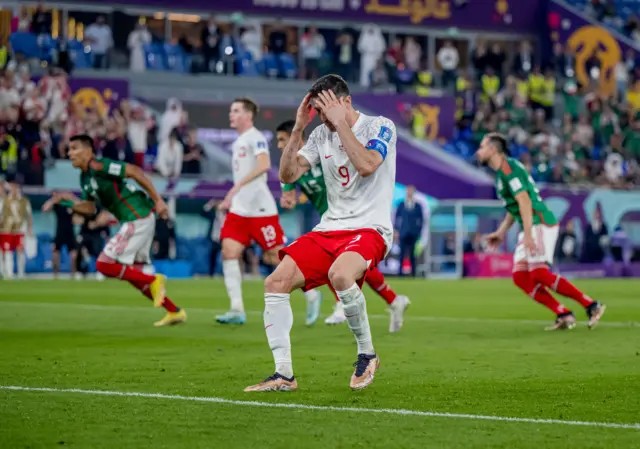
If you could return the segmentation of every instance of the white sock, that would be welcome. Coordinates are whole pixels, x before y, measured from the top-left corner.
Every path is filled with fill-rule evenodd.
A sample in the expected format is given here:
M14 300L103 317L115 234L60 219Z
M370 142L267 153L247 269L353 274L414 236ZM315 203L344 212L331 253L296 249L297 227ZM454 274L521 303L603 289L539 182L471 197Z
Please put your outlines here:
M17 255L17 271L18 277L22 278L23 277L25 276L26 266L26 254L23 252L18 252Z
M366 307L366 302L363 294L360 288L355 283L349 289L342 291L337 291L338 296L343 305L344 311L349 327L356 339L358 350L358 354L367 354L371 355L375 354L372 342L372 338L370 328Z
M4 277L4 252L0 252L0 278Z
M244 312L244 308L242 294L242 278L239 261L237 260L223 260L223 273L225 286L231 303L231 311Z
M313 289L314 290L309 290L305 292L304 293L305 299L309 302L313 302L319 299L320 298L320 294L317 290Z
M293 315L290 303L290 294L265 293L265 303L264 320L265 330L269 344L273 354L275 365L275 371L283 376L289 378L293 377L291 350L290 333L293 322Z
M5 276L8 280L9 279L13 278L14 274L13 272L14 270L14 256L13 252L7 250L4 254L5 264L4 262Z

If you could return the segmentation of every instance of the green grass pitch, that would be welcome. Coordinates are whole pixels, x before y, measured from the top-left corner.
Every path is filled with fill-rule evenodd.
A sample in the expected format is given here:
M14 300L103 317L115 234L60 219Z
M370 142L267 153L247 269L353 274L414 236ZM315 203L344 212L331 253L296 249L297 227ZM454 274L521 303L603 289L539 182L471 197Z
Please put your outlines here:
M209 448L240 449L417 448L640 448L640 280L579 281L577 285L609 306L600 326L591 332L584 326L585 314L572 300L563 301L574 310L582 325L570 332L543 332L543 328L552 321L552 314L519 292L508 280L415 281L393 279L389 281L397 292L407 294L413 302L401 333L389 335L385 304L369 288L365 288L375 346L382 363L373 385L361 392L352 392L348 386L357 347L346 325L331 328L320 322L313 328L304 327L304 299L299 292L292 296L295 320L292 336L294 368L301 389L295 393L244 394L242 389L273 373L273 366L262 323L262 283L244 282L244 296L250 319L243 327L222 327L213 318L228 305L222 282L206 280L169 281L168 295L190 313L187 325L156 329L151 324L163 315L132 288L120 282L26 281L0 282L0 449L76 448L81 449L190 449ZM330 312L334 299L324 291L323 318ZM7 386L55 389L50 391L12 390ZM103 395L70 389L110 392Z

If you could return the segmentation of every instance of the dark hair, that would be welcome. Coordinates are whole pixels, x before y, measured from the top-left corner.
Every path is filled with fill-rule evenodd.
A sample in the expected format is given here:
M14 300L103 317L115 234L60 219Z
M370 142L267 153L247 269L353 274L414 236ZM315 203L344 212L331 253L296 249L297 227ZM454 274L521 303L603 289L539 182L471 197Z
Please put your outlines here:
M254 119L257 115L259 111L259 107L256 102L247 97L239 97L241 98L237 98L232 102L235 103L241 103L246 111L251 112Z
M295 121L293 120L287 120L279 125L276 129L276 133L279 132L283 132L289 135L291 135L295 126ZM303 131L303 140L305 136Z
M312 98L317 97L320 92L330 90L338 97L345 97L350 95L349 87L344 79L338 75L330 74L322 77L317 80L316 81L309 90Z
M94 141L92 137L86 134L78 134L80 135L75 135L70 138L70 142L78 141L79 142L84 145L88 147L93 151L94 151Z
M491 132L493 133L489 133L485 136L489 141L500 153L509 155L508 144L507 138L502 134L495 132Z

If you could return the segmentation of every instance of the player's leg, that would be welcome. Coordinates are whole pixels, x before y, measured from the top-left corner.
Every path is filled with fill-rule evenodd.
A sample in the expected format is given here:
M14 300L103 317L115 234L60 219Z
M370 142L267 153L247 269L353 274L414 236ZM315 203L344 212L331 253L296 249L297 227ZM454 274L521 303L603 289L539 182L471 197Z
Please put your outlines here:
M555 324L548 329L569 329L575 327L575 318L572 312L559 302L547 291L545 287L536 281L529 270L529 264L533 256L527 251L521 243L523 235L522 232L519 237L519 241L514 254L514 266L512 275L514 284L530 297L540 304L552 311L556 316Z
M393 333L399 331L403 325L404 317L404 313L410 304L409 297L402 295L397 295L386 282L384 276L376 266L368 272L366 278L366 282L390 307L390 319L389 332Z
M1 274L6 279L13 279L13 255L12 251L13 237L11 234L6 233L1 235L0 236L0 245L2 246L3 270Z
M52 264L53 274L54 278L57 278L60 272L60 265L61 251L62 245L60 241L56 238L52 244Z
M364 230L353 233L351 238L342 246L342 250L329 270L329 281L336 291L343 305L348 324L356 340L358 357L350 383L350 387L355 390L365 389L373 381L374 375L380 363L373 346L371 332L366 307L366 302L361 287L370 266L376 266L385 255L385 244L381 236L375 231Z
M551 271L549 267L553 260L553 255L555 248L558 235L558 226L551 227L542 225L536 225L533 230L538 252L533 257L529 267L531 275L536 282L563 296L573 299L579 303L584 307L589 319L589 326L590 328L596 325L606 310L606 306L592 299L564 277Z
M240 265L240 260L243 254L245 248L249 245L251 241L246 217L241 217L232 213L228 213L222 226L221 235L223 275L225 285L230 302L230 311L220 316L216 317L216 321L223 324L244 324L246 317L244 310L242 291L242 273Z
M335 297L336 301L332 314L325 319L325 324L330 325L334 325L341 324L346 322L346 317L344 313L344 309L343 305L338 296L334 288L329 283L329 287Z

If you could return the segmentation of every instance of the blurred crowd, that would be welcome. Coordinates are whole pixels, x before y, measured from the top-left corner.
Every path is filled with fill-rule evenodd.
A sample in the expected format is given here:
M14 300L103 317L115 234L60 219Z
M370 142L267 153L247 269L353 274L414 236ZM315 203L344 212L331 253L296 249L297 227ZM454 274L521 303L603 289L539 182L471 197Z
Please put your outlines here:
M32 78L27 65L17 66L10 63L0 72L0 151L1 157L0 174L17 174L26 185L43 185L45 168L59 159L65 159L70 137L77 134L88 134L93 138L98 156L135 164L169 179L177 178L184 174L199 174L204 153L202 146L196 142L195 130L188 128L188 116L177 99L168 100L166 109L157 120L144 103L131 99L113 99L112 104L94 97L88 104L85 97L74 97L69 85L67 72L59 68L51 67L40 79Z

